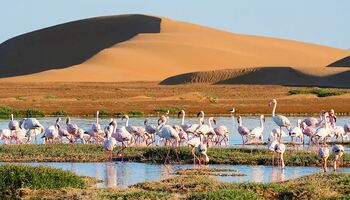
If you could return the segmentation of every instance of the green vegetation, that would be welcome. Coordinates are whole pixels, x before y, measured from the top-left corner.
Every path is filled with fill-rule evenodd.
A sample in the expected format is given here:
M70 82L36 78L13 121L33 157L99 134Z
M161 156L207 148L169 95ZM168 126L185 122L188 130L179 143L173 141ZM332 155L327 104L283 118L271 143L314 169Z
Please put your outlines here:
M16 195L20 189L24 188L37 189L50 189L66 187L79 188L85 188L87 184L83 181L83 177L78 176L71 172L53 168L41 166L36 167L19 165L2 165L0 168L0 192L3 194Z
M154 112L164 114L168 111L173 114L174 113L178 114L177 113L181 110L179 108L175 107L158 107L160 108L156 108L155 107Z
M58 97L51 95L46 95L45 98L48 99L56 99Z
M15 100L24 101L25 99L25 97L19 96L15 97L17 99Z
M325 89L318 88L316 89L310 89L312 90L305 89L301 89L291 90L288 92L290 95L303 94L314 94L318 96L319 97L323 97L334 96L341 95L347 93L344 91L333 91Z
M226 189L228 190L223 190L209 191L197 193L190 195L188 199L191 200L201 200L205 199L216 200L232 200L230 199L242 200L246 199L253 200L261 199L262 198L252 192L241 190L230 190Z
M20 146L14 145L0 145L0 162L17 162L40 161L45 162L49 161L74 162L96 162L105 161L106 158L103 150L102 145L88 144L82 145L84 144L62 144L42 145L29 144ZM236 165L240 164L255 165L272 165L272 153L266 149L252 149L252 150L244 148L210 148L208 152L211 164L232 164ZM130 161L138 162L163 163L166 155L167 147L128 147L125 151L125 156ZM316 152L315 151L293 150L287 150L285 156L285 161L287 166L320 166L321 162ZM180 147L176 149L181 163L192 163L193 161L189 147ZM350 154L345 154L342 159L342 166L350 167ZM170 156L172 162L177 162L176 155L173 149L171 149ZM334 157L331 153L329 160L329 164L332 164ZM120 146L115 150L119 150Z
M160 199L167 199L171 196L167 193L159 192L155 192L140 190L136 191L132 191L130 192L128 191L124 192L120 192L109 195L106 196L110 199Z
M66 111L62 110L58 110L60 111L53 112L52 115L57 117L61 117L70 115L70 113Z
M0 118L9 118L12 113L15 117L44 117L45 115L42 111L35 109L30 109L22 110L13 108L8 106L2 105L0 105Z
M130 111L118 113L115 113L114 115L119 117L125 115L131 116L135 117L144 116L144 113L142 111L136 110L130 110Z
M217 103L218 99L219 98L215 95L209 94L206 95L208 99L211 103Z

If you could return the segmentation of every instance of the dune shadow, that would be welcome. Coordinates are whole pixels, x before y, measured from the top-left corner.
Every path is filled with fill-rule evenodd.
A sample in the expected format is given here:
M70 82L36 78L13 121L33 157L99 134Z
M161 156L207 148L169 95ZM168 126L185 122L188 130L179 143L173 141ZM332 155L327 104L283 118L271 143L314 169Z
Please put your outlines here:
M271 85L300 86L334 87L343 88L350 88L350 70L348 71L326 76L314 76L303 73L291 67L262 67L258 68L236 69L219 70L202 72L197 72L182 74L167 78L159 83L163 85L170 85L194 83L226 84L248 84Z
M111 16L86 19L58 25L21 35L6 41L0 45L0 78L29 74L54 69L59 69L82 63L97 53L104 49L112 46L116 44L130 39L140 33L159 33L161 26L161 19L156 17L141 15L119 15L117 16Z
M327 66L328 67L350 67L350 56L346 56L348 57L343 58L332 63Z

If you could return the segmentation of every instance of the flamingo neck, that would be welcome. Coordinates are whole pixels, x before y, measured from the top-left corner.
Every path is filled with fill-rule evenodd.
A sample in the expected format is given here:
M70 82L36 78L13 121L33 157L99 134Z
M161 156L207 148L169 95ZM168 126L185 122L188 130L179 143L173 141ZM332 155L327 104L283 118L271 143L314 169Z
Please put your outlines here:
M239 126L242 126L242 118L239 118Z
M15 120L14 119L13 114L11 114L11 121Z
M212 119L209 119L208 122L209 124L209 128L212 129L212 124L211 123Z
M96 124L99 124L99 112L97 112L96 115Z
M260 118L260 125L263 130L264 128L264 123L262 118Z
M126 127L130 124L128 124L129 122L129 118L126 118L126 122L125 125Z
M183 113L181 123L181 125L184 125L185 115L185 113Z
M272 112L272 116L274 117L275 115L275 111L277 106L277 102L275 102L274 105Z

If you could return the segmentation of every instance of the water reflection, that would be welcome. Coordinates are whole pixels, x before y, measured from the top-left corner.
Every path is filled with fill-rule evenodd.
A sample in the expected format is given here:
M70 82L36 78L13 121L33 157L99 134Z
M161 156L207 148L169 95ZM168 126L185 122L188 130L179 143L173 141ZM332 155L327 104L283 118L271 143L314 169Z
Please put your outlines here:
M319 172L321 171L319 167L290 167L288 166L283 170L278 167L264 166L234 165L210 165L206 166L192 165L169 165L149 164L141 163L123 162L114 163L110 162L102 163L58 163L18 163L22 164L35 166L42 165L69 170L78 174L78 175L94 177L103 181L104 182L96 184L96 187L115 187L124 188L137 183L148 181L157 181L173 177L177 169L200 168L220 168L233 169L237 170L237 173L246 174L246 176L214 176L212 177L225 182L260 182L264 183L271 182L280 182ZM350 168L341 168L340 172L350 173ZM4 165L9 163L0 163Z

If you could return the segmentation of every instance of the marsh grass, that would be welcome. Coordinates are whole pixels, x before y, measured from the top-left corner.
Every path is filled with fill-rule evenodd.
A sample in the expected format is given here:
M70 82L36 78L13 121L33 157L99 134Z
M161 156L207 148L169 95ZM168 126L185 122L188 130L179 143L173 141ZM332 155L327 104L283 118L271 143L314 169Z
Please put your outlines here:
M179 112L180 110L180 108L176 107L158 107L160 108L156 108L155 107L154 112L163 114L167 112L168 111L173 114Z
M44 117L45 115L41 110L35 109L28 109L22 110L13 108L8 106L2 105L0 105L0 118L9 118L12 113L15 117Z
M317 89L313 89L309 90L305 89L299 89L291 90L288 92L290 95L303 94L314 94L320 97L336 96L341 95L346 93L348 92L342 91L332 91L328 89L324 89L318 88Z
M41 144L37 145L33 144L20 145L22 146L12 145L0 145L0 161L5 162L27 162L34 161L45 162L49 161L60 162L101 162L106 160L102 146L93 144L53 144L47 145ZM211 164L255 165L272 165L272 153L266 149L227 148L209 148L208 155L209 155ZM125 156L130 161L136 162L159 163L163 163L167 152L167 147L128 147L125 151ZM284 157L287 166L320 166L321 162L316 152L300 150L287 150ZM181 163L193 163L190 147L178 147L176 151L179 157ZM345 154L342 158L342 166L350 167L350 154ZM170 154L170 159L172 163L177 163L176 155L174 149L171 149ZM329 160L329 165L332 164L334 156L331 153ZM122 147L118 146L115 151L117 151Z
M58 110L60 111L53 112L52 115L53 116L57 117L61 117L70 115L70 113L66 111L62 110Z
M84 188L87 186L82 177L78 176L71 172L59 169L49 167L41 166L32 167L34 166L14 165L2 165L0 168L0 193L13 195L17 194L19 189L23 188L38 189L50 189L66 187L79 188Z
M114 116L120 117L124 115L126 115L136 117L144 116L144 113L142 111L136 110L129 110L131 111L123 112L115 113Z

